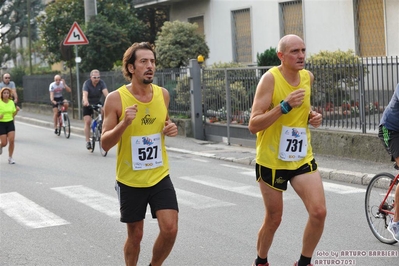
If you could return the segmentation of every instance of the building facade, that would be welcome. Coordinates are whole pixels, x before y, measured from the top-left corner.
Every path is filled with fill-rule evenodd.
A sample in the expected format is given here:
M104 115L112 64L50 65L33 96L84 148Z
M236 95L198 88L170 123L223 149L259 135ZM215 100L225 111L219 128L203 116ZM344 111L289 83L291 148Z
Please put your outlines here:
M399 0L274 0L248 0L244 1L230 0L132 0L136 8L163 5L170 5L170 19L194 23L199 25L198 31L205 35L205 39L210 49L210 54L207 60L207 65L219 62L238 62L250 65L255 65L257 60L257 54L262 53L271 47L275 48L280 38L286 34L292 33L301 36L306 42L308 56L324 50L333 51L339 50L346 51L350 49L362 57L376 57L395 56L399 55Z

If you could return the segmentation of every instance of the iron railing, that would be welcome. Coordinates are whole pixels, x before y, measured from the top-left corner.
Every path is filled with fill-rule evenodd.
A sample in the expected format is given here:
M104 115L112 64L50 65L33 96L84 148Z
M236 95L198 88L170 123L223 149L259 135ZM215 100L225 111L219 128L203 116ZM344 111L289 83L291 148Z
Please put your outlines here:
M312 72L315 78L313 83L311 101L313 109L323 114L323 120L321 128L347 130L364 133L377 131L382 113L392 97L396 85L399 81L399 57L389 57L369 58L356 61L342 61L333 65L313 62L308 62L306 68ZM257 85L261 77L270 67L249 67L243 68L210 69L206 68L202 69L202 97L204 122L210 123L233 124L247 126ZM191 96L190 79L186 68L172 69L157 70L154 83L167 89L170 95L170 103L169 108L171 117L190 118L191 110ZM48 85L53 81L53 76L24 76L24 101L36 103L49 103ZM127 83L119 70L112 72L101 72L101 77L107 85L110 92ZM73 88L73 94L69 98L77 99L76 88L76 80L72 74L71 77L64 77L69 85Z

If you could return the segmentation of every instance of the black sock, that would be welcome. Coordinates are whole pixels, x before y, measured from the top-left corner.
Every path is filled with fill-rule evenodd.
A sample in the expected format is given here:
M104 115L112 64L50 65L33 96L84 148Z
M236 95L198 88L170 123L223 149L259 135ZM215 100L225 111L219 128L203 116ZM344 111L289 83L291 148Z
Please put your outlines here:
M258 256L257 257L255 261L255 265L257 266L259 264L266 264L268 262L267 257L263 259Z
M300 259L298 262L298 266L306 266L310 264L311 262L311 257L306 257L301 254Z

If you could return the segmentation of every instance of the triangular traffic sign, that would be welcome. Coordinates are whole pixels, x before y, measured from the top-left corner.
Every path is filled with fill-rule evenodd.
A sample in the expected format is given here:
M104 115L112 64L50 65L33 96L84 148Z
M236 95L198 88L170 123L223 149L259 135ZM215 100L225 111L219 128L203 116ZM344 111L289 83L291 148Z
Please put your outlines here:
M81 45L88 44L89 42L77 22L74 22L68 34L63 43L65 45Z

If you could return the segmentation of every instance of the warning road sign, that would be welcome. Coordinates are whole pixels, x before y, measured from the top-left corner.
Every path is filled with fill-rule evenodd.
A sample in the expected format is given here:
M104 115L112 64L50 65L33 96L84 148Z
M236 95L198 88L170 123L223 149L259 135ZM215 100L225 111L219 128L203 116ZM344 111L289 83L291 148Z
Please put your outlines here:
M84 45L89 43L88 39L87 39L77 22L74 22L68 34L63 43L65 45Z

